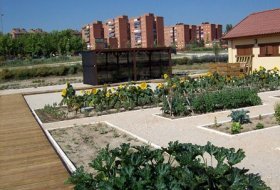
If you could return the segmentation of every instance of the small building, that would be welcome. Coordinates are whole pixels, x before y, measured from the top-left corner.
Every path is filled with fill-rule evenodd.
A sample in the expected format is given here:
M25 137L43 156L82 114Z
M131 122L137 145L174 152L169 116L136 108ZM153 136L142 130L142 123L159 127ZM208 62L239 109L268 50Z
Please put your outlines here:
M129 48L107 49L98 49L87 51L82 52L83 78L84 84L97 85L104 84L108 84L120 82L136 81L141 80L156 79L161 78L165 73L172 74L171 57L172 49L167 47L159 47L157 48Z
M280 42L280 9L274 9L265 11L253 13L246 17L224 36L223 39L228 41L228 62L233 63L237 62L238 57L243 56L252 56L252 70L257 69L261 66L267 69L272 69L275 67L280 67L280 52L279 48Z

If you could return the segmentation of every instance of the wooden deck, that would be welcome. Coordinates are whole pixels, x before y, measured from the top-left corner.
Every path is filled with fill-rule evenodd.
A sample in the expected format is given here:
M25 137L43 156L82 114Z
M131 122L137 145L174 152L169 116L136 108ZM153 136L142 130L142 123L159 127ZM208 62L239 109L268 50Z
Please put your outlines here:
M64 184L64 182L69 176L69 174L65 167L34 118L29 109L22 95L16 95L0 96L0 190L27 189L71 189L71 187Z

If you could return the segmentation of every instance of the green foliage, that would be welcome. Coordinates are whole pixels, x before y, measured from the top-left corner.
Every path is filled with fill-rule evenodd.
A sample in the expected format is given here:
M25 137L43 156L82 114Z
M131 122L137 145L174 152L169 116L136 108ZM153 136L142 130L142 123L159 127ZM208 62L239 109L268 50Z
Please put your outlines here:
M275 106L274 111L275 109L275 114L274 115L276 119L276 120L280 125L280 103L277 103Z
M257 123L256 128L257 129L263 129L264 127L265 126L261 123Z
M49 57L53 55L68 55L76 53L84 49L85 48L85 44L82 40L81 36L77 36L73 31L69 30L64 30L62 31L55 31L48 33L43 33L29 34L23 35L17 38L13 39L11 35L9 34L4 35L0 35L0 56L5 56L6 59L18 57L17 58L29 57L32 58L45 57Z
M4 80L10 80L14 79L17 80L21 80L39 77L56 76L63 76L75 74L82 71L82 67L80 64L76 64L76 65L65 66L51 67L42 67L26 68L6 69L1 70L0 73L0 80L6 81Z
M256 90L255 90L248 88L234 88L230 89L223 89L216 91L212 91L204 92L194 96L191 100L191 104L196 113L200 113L215 112L213 111L228 109L233 109L242 107L258 105L261 104L261 100L258 96Z
M58 108L56 104L51 105L47 104L48 105L45 105L42 111L48 114L57 119L62 119L66 117L66 113Z
M249 114L248 116L249 111L247 110L241 109L243 110L238 110L234 111L234 109L229 116L231 117L233 123L234 122L239 122L240 124L244 124L252 122L250 120Z
M241 124L238 122L233 122L231 126L231 133L234 134L240 133L242 128Z
M68 180L67 182L75 185L74 189L78 190L85 189L106 189L125 190L136 189L140 190L165 189L179 190L188 189L207 189L211 190L218 189L260 189L265 190L270 188L263 182L258 174L248 173L247 169L240 169L234 166L239 163L245 158L245 154L243 150L228 149L221 147L217 147L208 142L205 146L194 145L189 143L170 142L168 148L156 149L151 149L146 146L142 146L132 147L128 144L122 144L120 147L110 150L108 146L100 151L96 159L92 161L89 165L96 170L97 174L93 175L85 172L82 167L77 169Z

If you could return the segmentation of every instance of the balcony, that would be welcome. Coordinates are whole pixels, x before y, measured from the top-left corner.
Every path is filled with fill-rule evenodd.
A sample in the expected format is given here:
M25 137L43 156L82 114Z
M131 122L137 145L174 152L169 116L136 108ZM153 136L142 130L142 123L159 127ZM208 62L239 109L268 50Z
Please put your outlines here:
M141 30L140 29L136 29L135 28L134 33L141 33Z

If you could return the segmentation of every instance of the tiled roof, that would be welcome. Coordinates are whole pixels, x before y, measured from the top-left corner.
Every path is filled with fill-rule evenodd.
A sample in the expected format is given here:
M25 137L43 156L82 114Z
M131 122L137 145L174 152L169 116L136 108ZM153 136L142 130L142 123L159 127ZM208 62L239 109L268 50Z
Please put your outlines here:
M272 34L279 33L280 35L280 8L276 9L259 12L253 13L246 17L224 36L223 39L228 39L244 37Z

